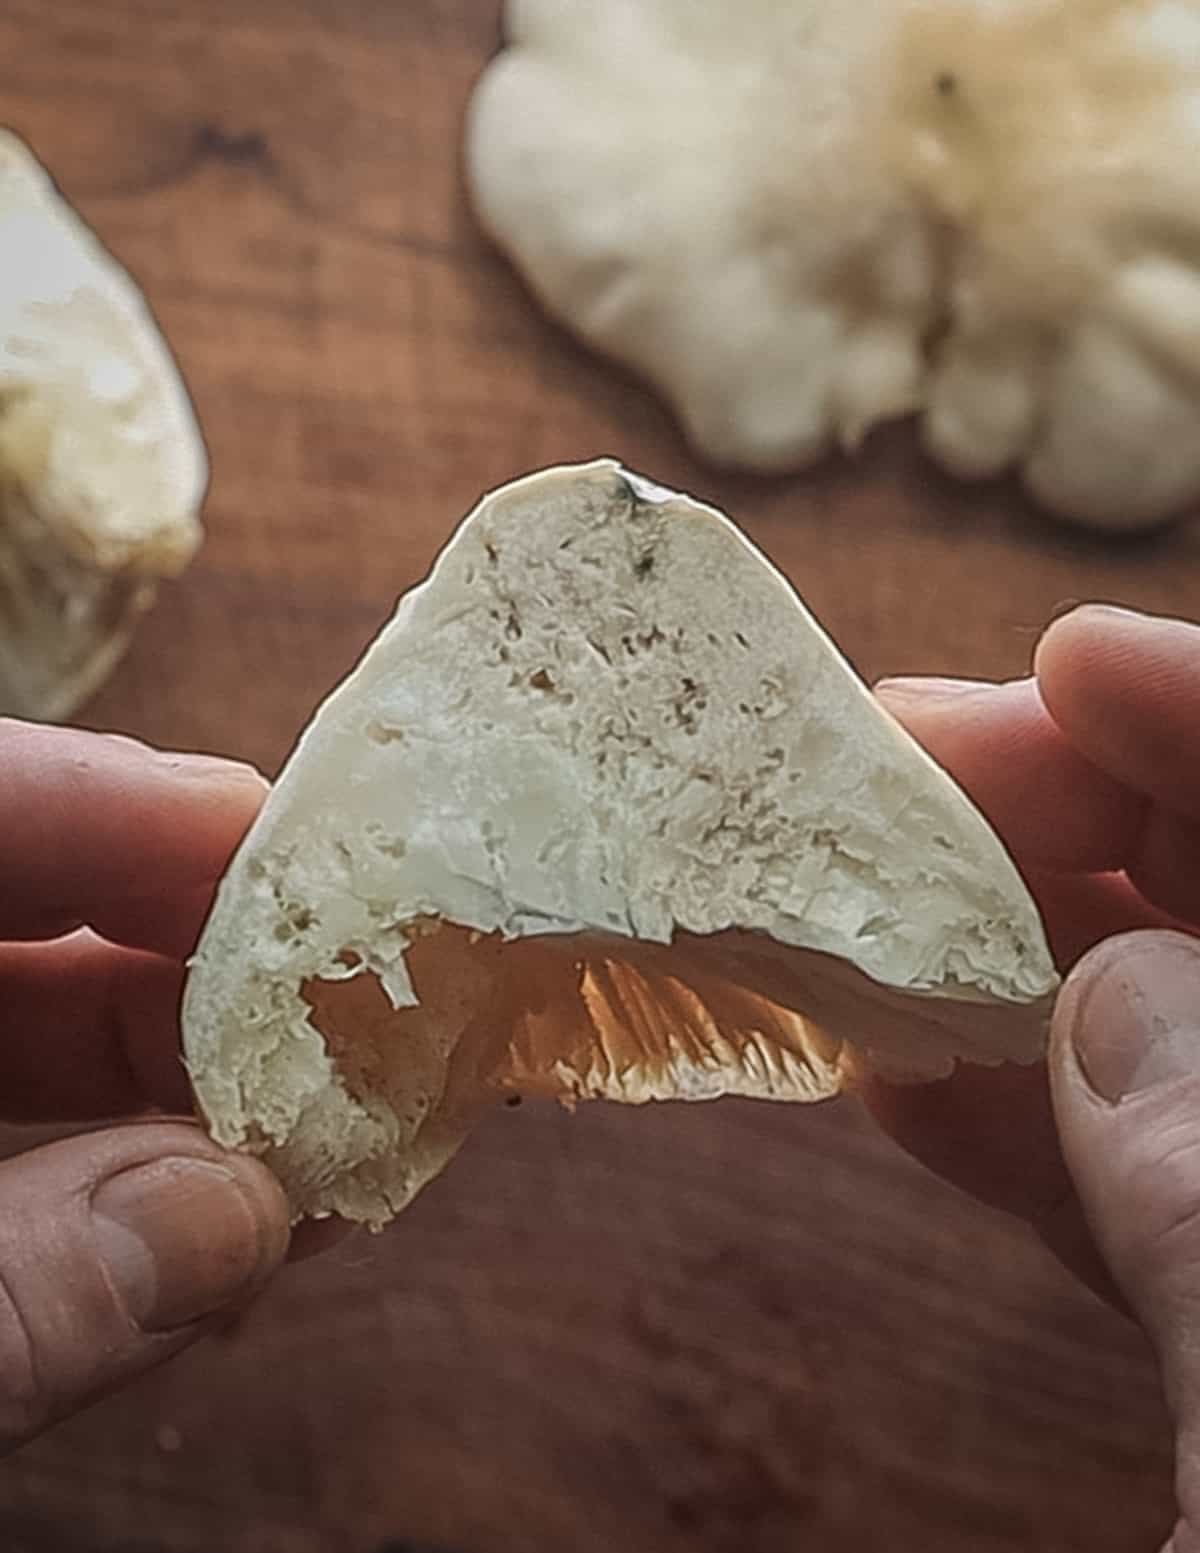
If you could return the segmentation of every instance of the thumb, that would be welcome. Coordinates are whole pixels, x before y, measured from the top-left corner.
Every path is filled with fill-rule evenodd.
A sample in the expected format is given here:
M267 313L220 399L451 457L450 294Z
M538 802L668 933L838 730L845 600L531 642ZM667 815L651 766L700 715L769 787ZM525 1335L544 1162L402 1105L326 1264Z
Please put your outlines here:
M184 1122L141 1122L55 1143L0 1163L0 1449L10 1448L109 1389L130 1379L186 1346L205 1330L205 1319L247 1299L282 1261L288 1246L288 1214L282 1194L270 1172L256 1161L219 1150L197 1127Z
M1110 939L1083 960L1067 982L1055 1014L1050 1064L1055 1104L1065 1157L1094 1236L1115 1278L1155 1345L1176 1430L1178 1525L1165 1553L1200 1553L1200 943L1179 933L1141 932Z

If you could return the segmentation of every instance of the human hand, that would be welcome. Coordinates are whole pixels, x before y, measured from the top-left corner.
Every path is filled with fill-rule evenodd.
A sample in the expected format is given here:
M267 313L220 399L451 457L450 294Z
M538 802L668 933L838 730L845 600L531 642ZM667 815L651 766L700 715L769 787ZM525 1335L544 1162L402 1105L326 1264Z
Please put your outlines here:
M0 1121L82 1124L96 1129L0 1161L0 1449L12 1447L88 1401L173 1354L212 1328L212 1317L242 1306L282 1262L289 1248L288 1212L280 1188L264 1165L215 1146L190 1117L192 1105L177 1038L183 961L198 935L218 877L263 799L267 785L252 769L228 762L159 753L132 741L0 720Z
M879 1121L916 1156L975 1195L1027 1218L1053 1251L1101 1292L1132 1309L1155 1343L1176 1424L1180 1521L1166 1553L1200 1553L1200 1353L1195 1340L1200 1314L1200 940L1200 713L1200 627L1089 606L1055 623L1038 645L1033 679L999 686L919 680L884 682L880 698L957 778L1004 837L1039 900L1061 966L1074 966L1056 1007L1047 1069L961 1070L942 1084L909 1090L873 1083L864 1096Z

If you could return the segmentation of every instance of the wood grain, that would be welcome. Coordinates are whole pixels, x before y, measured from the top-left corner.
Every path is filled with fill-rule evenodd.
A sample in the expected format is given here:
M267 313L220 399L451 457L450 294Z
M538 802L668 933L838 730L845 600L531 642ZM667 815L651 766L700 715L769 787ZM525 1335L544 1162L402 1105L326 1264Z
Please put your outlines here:
M391 1234L290 1272L239 1329L41 1441L0 1468L0 1544L15 1553L362 1553L428 1544L469 1553L708 1553L891 1548L906 1553L1119 1553L1158 1546L1170 1513L1167 1437L1153 1371L1137 1335L1068 1282L1017 1226L970 1205L899 1155L847 1104L807 1112L729 1102L712 1108L588 1109L574 1119L532 1106L499 1116ZM459 184L459 125L466 92L498 38L493 0L4 0L0 8L0 106L147 289L187 371L211 444L215 473L202 558L167 595L86 721L184 747L236 752L274 770L300 725L482 490L533 466L607 452L728 507L786 569L862 670L1020 674L1044 621L1076 599L1101 598L1197 617L1200 534L1186 527L1132 544L1107 543L1048 524L1008 486L967 492L929 474L904 428L874 439L863 462L765 483L701 467L643 389L548 325L474 227Z

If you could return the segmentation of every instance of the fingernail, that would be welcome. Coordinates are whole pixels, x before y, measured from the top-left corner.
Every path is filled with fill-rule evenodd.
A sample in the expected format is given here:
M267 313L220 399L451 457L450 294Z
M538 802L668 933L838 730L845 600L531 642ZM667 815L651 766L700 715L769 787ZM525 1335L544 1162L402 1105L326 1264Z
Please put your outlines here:
M267 779L251 764L210 755L166 753L161 758L174 775L184 780L219 786L238 784L253 785L264 790L268 786Z
M287 1248L286 1220L243 1166L177 1156L134 1168L111 1177L96 1190L91 1205L97 1246L113 1287L134 1324L146 1333L167 1332L223 1310L248 1295L278 1263Z
M996 687L985 681L932 676L897 676L879 680L874 687L875 693L885 699L893 699L905 702L946 700L985 692Z
M1113 617L1129 622L1148 623L1154 618L1144 612L1130 607L1103 602L1089 602L1078 606L1072 613L1077 614L1089 614Z
M1161 1084L1200 1074L1200 944L1180 934L1144 932L1107 944L1100 962L1089 975L1085 960L1082 973L1067 984L1058 1017L1066 1019L1078 1064L1092 1091L1111 1104Z

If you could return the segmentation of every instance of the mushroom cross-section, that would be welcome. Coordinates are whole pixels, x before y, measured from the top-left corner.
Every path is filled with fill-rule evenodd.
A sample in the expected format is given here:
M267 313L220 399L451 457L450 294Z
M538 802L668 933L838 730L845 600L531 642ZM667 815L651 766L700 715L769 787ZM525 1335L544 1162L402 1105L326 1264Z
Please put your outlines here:
M485 498L303 736L222 884L190 973L184 1008L185 1053L202 1107L218 1140L262 1153L282 1177L297 1215L330 1212L382 1224L448 1162L483 1106L512 1092L632 1102L739 1095L815 1101L835 1094L860 1072L929 1080L959 1061L1033 1060L1041 1051L1055 975L1036 908L998 838L958 788L877 704L781 575L722 514L604 461L532 475Z

